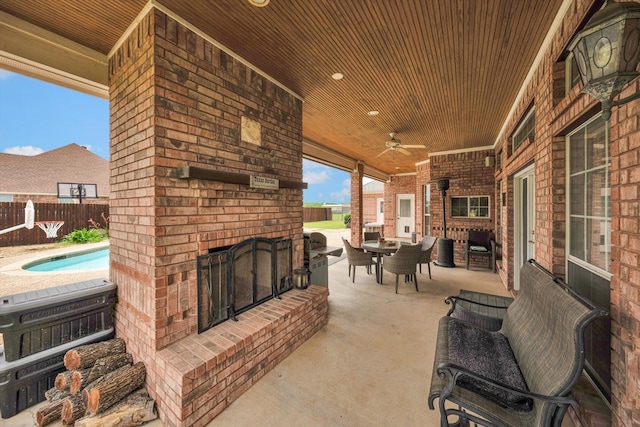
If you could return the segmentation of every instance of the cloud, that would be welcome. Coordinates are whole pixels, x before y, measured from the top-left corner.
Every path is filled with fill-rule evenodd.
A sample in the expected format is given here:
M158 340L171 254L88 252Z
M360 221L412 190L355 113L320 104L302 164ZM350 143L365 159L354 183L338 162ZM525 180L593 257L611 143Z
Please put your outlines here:
M316 184L322 184L326 183L330 181L330 174L326 171L320 171L318 172L310 172L304 173L303 181L311 185Z
M4 150L4 153L21 155L32 156L40 154L44 152L44 150L38 147L30 146L16 146L14 147L10 147Z
M336 192L330 193L330 200L337 202L345 202L350 200L351 196L351 188L350 177L342 182L342 189Z
M331 179L331 168L305 159L303 159L303 181L310 185L317 184L323 184L329 182Z
M7 79L15 75L16 74L7 70L1 69L0 70L0 80Z
M330 200L334 201L335 202L345 202L349 200L350 200L350 189L346 188L344 188L338 192L334 192L330 193Z

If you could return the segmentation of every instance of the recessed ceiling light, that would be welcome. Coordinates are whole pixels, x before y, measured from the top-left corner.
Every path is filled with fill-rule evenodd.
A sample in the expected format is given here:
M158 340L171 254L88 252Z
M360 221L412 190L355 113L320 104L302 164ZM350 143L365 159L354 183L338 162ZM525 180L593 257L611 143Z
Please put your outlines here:
M345 76L341 73L337 72L332 75L332 78L335 80L340 80Z
M268 5L270 1L271 0L248 0L251 5L258 7L264 7Z
M379 111L377 110L372 110L367 113L367 114L371 116L375 116L379 114Z

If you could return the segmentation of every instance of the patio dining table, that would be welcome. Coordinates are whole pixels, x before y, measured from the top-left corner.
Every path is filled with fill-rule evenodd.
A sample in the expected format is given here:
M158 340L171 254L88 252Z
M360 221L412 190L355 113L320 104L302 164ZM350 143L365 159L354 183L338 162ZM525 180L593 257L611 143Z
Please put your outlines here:
M389 255L395 253L402 244L406 244L404 242L392 241L379 242L371 240L373 241L364 241L360 247L365 250L376 254L376 282L381 284L381 270L382 266L381 261L383 255Z

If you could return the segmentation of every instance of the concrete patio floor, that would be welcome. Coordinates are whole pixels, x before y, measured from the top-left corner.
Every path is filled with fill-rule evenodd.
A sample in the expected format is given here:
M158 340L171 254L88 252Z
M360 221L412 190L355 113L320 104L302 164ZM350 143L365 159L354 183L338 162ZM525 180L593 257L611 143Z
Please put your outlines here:
M433 360L437 321L450 308L443 301L446 296L457 294L462 288L507 295L496 273L477 267L467 271L462 265L454 268L431 267L433 279L429 279L426 264L418 277L419 291L401 279L398 294L394 294L395 276L386 272L383 286L376 283L374 274L368 275L364 267L358 267L355 283L348 276L348 264L345 257L329 266L329 324L306 342L235 401L208 425L222 427L251 426L435 426L439 425L439 412L428 410L427 399ZM37 405L9 419L0 421L1 426L32 426ZM328 245L335 245L340 236L347 233L327 233ZM146 425L153 427L164 426L157 420ZM562 426L573 426L567 415Z

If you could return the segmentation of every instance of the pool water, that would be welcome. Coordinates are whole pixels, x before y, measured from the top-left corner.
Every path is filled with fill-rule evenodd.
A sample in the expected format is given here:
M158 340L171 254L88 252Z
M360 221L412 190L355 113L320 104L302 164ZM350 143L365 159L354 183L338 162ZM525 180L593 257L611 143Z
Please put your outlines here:
M64 255L58 257L42 259L29 264L22 268L28 271L39 272L52 272L67 271L88 270L109 268L109 248L105 248L99 250L88 252Z

